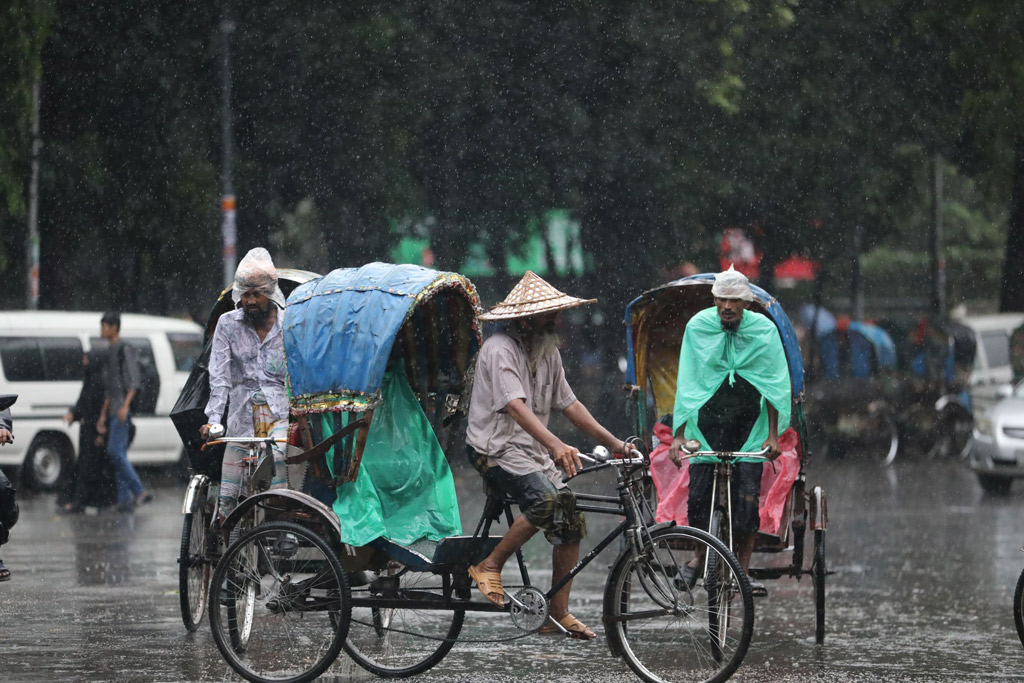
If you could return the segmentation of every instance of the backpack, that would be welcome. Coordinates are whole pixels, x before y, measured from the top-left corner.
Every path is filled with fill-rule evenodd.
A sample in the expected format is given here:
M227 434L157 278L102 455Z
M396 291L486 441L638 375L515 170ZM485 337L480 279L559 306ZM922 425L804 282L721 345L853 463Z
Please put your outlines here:
M134 415L151 415L155 413L160 387L160 379L152 356L138 353L138 361L140 370L141 386L132 401L131 410ZM125 374L125 346L123 345L119 348L118 361L123 378Z

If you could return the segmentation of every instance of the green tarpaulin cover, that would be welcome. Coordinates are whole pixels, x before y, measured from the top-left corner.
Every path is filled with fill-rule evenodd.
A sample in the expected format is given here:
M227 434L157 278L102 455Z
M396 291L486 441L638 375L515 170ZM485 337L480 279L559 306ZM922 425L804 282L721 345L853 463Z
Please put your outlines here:
M438 541L445 537L461 534L460 517L452 473L431 426L406 378L404 367L398 364L383 376L382 402L374 411L358 475L355 481L339 486L333 508L341 523L341 541L354 546L363 546L382 536L405 547L423 539Z
M716 392L723 381L734 382L734 372L751 383L762 396L761 412L741 450L757 452L768 435L768 421L765 398L778 410L778 433L782 434L789 425L791 412L791 388L787 361L778 330L773 322L764 315L748 310L744 311L739 327L735 333L723 333L716 308L708 308L697 313L687 324L681 348L673 422L673 434L685 422L685 437L699 440L705 449L709 443L700 430L697 417L700 409ZM694 458L690 462L714 461L707 458Z

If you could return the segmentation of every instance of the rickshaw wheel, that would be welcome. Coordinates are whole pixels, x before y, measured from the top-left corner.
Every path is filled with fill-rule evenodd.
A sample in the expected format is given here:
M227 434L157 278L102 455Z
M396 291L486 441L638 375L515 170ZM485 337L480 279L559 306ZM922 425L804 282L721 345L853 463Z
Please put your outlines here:
M202 621L206 610L212 571L212 565L208 557L208 540L207 533L209 521L205 513L206 507L201 504L194 513L184 514L179 560L179 592L181 613L183 622L188 631L194 632Z
M351 608L351 597L345 572L329 544L306 527L290 522L273 522L259 525L239 537L227 550L214 572L210 598L211 627L217 647L234 670L253 683L305 683L323 674L339 656L347 633Z
M724 644L722 640L728 632L730 613L728 602L731 598L726 577L720 575L724 569L717 555L711 553L706 559L706 577L705 581L709 598L709 626L712 637L712 652L716 659L722 657ZM724 509L716 508L712 513L710 525L710 534L719 540L726 548L730 547L731 527L726 523ZM717 587L723 587L720 592Z
M613 564L604 595L605 628L611 649L620 655L638 676L649 683L696 680L717 683L727 680L740 665L748 649L754 626L754 604L748 579L735 557L720 541L704 531L689 527L673 527L654 532L636 560L627 548ZM704 563L708 578L687 580L683 566L700 553L711 562ZM728 617L719 618L723 609Z
M1024 646L1024 570L1022 570L1017 582L1013 600L1013 612L1015 625L1019 640Z
M816 618L815 639L817 644L823 644L825 637L825 607L826 557L825 530L817 528L814 532L814 552L811 572L815 598L815 614Z
M376 675L387 678L407 677L429 670L444 658L454 645L462 628L465 611L458 609L417 609L416 600L441 600L444 596L444 577L438 574L416 571L393 560L366 586L353 589L353 608L348 637L344 646L345 650L359 666ZM374 605L376 600L391 601L389 605ZM403 606L396 607L394 601L399 601Z

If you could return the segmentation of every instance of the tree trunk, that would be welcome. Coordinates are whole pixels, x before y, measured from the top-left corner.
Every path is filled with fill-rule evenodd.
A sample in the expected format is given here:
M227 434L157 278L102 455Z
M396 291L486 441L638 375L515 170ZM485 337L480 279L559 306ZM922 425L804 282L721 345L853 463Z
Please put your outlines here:
M1018 133L1015 139L1012 186L1005 257L1001 284L1000 311L1024 311L1024 134Z

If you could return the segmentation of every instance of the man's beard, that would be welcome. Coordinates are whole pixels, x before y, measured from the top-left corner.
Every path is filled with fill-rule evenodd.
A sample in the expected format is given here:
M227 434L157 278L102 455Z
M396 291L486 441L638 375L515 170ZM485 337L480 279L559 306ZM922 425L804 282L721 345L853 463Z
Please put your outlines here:
M531 371L535 373L540 362L551 353L555 352L560 344L560 340L557 334L552 330L536 330L531 333L529 345L529 363Z
M736 320L727 322L723 320L720 320L720 323L723 330L728 333L736 333L741 322L741 318Z
M271 312L270 303L264 308L243 308L243 313L245 322L254 327L258 327L264 324L269 318Z

